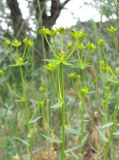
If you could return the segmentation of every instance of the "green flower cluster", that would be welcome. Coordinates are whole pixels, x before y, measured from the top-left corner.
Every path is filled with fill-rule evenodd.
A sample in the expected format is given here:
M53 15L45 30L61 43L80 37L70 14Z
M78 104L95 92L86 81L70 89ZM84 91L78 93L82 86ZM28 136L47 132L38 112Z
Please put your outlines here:
M4 76L4 72L1 68L0 70L0 77L3 77Z
M88 88L84 87L86 88L82 88L80 91L81 95L84 96L87 94L88 94Z
M54 28L56 29L51 29L51 30L45 27L44 27L40 29L39 28L39 33L43 36L49 36L53 37L58 33L63 34L65 30L65 28L64 27Z
M87 34L85 34L82 30L80 31L74 31L70 32L70 36L74 39L79 39L79 40L87 38Z
M80 75L75 72L70 72L72 73L68 74L68 77L71 79L80 79Z
M109 32L114 33L118 30L118 27L109 26L111 27L107 28L108 33Z
M21 46L22 44L22 42L16 39L12 42L8 39L7 38L4 42L4 45L7 47L11 45L11 43L13 47L17 48ZM33 46L33 41L32 41L26 37L26 38L23 39L23 42L26 46L31 47Z

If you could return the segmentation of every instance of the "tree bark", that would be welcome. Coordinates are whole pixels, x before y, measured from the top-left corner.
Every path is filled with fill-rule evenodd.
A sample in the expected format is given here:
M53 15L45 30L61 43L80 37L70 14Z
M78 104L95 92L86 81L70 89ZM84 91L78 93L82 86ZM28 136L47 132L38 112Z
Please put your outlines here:
M50 8L51 12L51 15L49 16L47 15L46 6L47 0L34 0L34 4L36 11L36 16L37 20L39 20L39 16L41 16L40 20L41 18L42 20L42 24L40 23L41 26L44 26L50 29L55 23L61 12L61 11L64 7L70 0L66 0L62 3L61 4L60 0L51 0L51 10Z
M25 37L27 26L25 21L22 17L22 15L21 11L19 7L19 5L17 1L18 0L7 0L7 4L10 10L11 14L11 18L13 22L13 26L14 34L15 38L20 38L21 40L24 36Z
M46 6L47 0L34 0L34 5L36 13L37 24L38 28L37 33L37 38L36 45L38 48L38 44L39 42L43 43L43 44L39 46L38 51L40 50L42 54L43 52L42 46L43 46L44 44L47 55L47 59L49 56L49 51L48 53L49 49L48 46L45 40L42 38L41 37L39 33L39 28L41 28L43 26L48 28L51 29L54 24L55 24L57 19L59 16L61 12L61 11L64 7L70 0L66 0L62 3L61 4L60 0L51 0L50 17L47 13ZM37 55L37 54L41 54L39 53L40 52L36 53L36 59L37 61L38 59L37 57L39 57L42 55Z

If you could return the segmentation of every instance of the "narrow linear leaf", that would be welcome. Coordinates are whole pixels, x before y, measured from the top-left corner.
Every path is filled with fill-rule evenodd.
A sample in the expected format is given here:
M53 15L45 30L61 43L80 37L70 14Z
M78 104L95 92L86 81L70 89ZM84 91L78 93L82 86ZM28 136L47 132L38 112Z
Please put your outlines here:
M80 131L80 130L73 129L71 126L65 126L66 132L69 133L76 134L74 135L79 135Z
M61 140L57 138L57 139L51 137L41 134L41 136L47 140L52 143L61 143Z
M21 64L12 64L8 66L10 67L17 67L26 65L30 64L27 62L25 62Z
M65 62L64 60L63 64L68 66L72 66L72 64L68 62Z
M108 140L106 136L105 136L103 132L99 127L95 126L96 129L100 135L102 140L105 142L108 142Z
M73 147L66 150L65 149L65 153L72 152L73 152L78 149L84 146L82 145L84 144L81 144L77 145Z
M15 137L16 140L18 140L27 146L29 146L29 143L28 143L24 140L18 137Z
M71 153L78 149L83 147L88 137L88 135L87 133L81 142L81 144L79 144L73 147L66 150L65 149L65 153L71 152Z
M113 124L113 122L111 122L102 126L101 125L101 129L110 128Z
M79 157L73 152L71 152L72 156L76 159L79 160Z
M31 119L30 122L30 124L32 124L38 121L41 117L41 116L37 117L35 119Z
M64 102L59 102L54 105L50 107L55 110L56 109L61 108L61 107L63 103Z

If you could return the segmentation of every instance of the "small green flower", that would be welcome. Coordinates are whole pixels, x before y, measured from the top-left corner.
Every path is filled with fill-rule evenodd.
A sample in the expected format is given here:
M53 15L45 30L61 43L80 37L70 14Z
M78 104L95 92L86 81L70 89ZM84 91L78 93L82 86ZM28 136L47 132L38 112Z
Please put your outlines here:
M77 47L82 51L86 48L83 43L78 43Z
M41 85L39 89L40 93L44 93L45 92L45 88L42 86Z
M24 61L22 57L20 57L16 60L16 64L20 66L24 63Z
M78 65L81 70L83 70L89 66L89 64L87 63L84 62L86 61L81 61L79 65Z
M61 34L63 34L65 30L65 28L64 27L60 27L56 30Z
M110 86L105 86L105 90L108 91L110 91Z
M21 41L20 41L16 39L16 40L13 41L12 45L17 48L22 45Z
M44 36L51 35L51 33L49 29L45 27L44 27L40 29L39 32L40 34Z
M96 49L96 47L93 43L89 42L86 44L87 48L88 48L92 51Z
M109 102L105 99L103 99L101 100L102 104L102 105L106 106L108 103Z
M106 65L104 61L102 60L100 60L99 63L99 67L101 72L107 71L106 70Z
M0 77L3 77L4 76L4 72L1 68L0 70Z
M23 39L24 44L27 46L32 47L33 45L33 41L32 41L26 37L27 38Z
M65 53L66 52L62 51L61 52L59 55L61 61L65 60L64 59Z
M75 72L70 72L72 73L68 74L68 77L71 79L80 79L80 75L79 75Z
M105 46L105 41L103 39L99 39L98 42L99 45L101 46Z
M53 72L55 68L56 68L59 63L57 62L52 62L47 65L42 67L45 69L50 72Z
M84 87L86 88L82 88L80 91L81 95L84 96L87 94L88 94L88 88Z
M78 40L85 39L87 36L87 34L83 33L82 29L81 31L72 31L70 32L70 36L74 39L80 39Z
M72 44L69 44L65 47L69 50L73 49L72 48Z
M41 107L42 109L45 105L45 100L43 99L42 98L39 102L40 109Z
M114 33L118 30L118 27L109 26L111 27L107 28L108 33L109 32Z
M4 45L6 46L9 46L11 43L11 41L7 39L4 41Z
M55 36L57 33L57 29L51 29L50 32L51 37L55 37Z

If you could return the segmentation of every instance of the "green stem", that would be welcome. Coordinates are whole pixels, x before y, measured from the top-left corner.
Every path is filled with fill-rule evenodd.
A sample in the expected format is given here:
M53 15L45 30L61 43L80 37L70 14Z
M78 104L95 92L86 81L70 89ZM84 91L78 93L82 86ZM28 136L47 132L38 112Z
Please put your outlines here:
M82 86L85 87L85 73L83 68L82 73Z
M109 137L107 145L106 144L104 155L103 160L107 160L108 152L109 154L110 145L112 141L113 137L113 134L115 130L115 125L118 113L118 106L119 105L115 106L115 109L113 115L113 124L110 130L110 137Z
M58 54L58 51L56 42L55 37L53 37L53 41L56 54L57 52Z
M24 52L22 58L24 59L25 58L26 50L26 46L25 44Z
M26 121L27 131L29 134L30 130L30 122L29 124L30 121L28 105L27 96L25 85L23 72L22 67L21 65L20 68L20 73L22 86L23 92L23 98L26 111ZM31 137L28 137L28 142L29 144L28 149L30 160L32 160L32 148L31 141Z
M112 39L114 43L114 45L117 55L119 54L118 51L118 45L117 45L114 33L112 33Z
M65 155L64 157L65 143L65 113L64 98L64 80L63 69L63 65L64 64L60 63L59 70L59 76L58 74L60 82L59 90L60 96L59 94L60 98L60 99L62 103L62 141L61 156L61 160L64 160Z
M82 102L81 109L81 134L80 141L84 140L83 139L84 131L84 111L85 97L83 95L81 98Z
M63 35L64 34L60 33L60 50L62 53L63 49Z
M55 92L58 97L58 92L55 84L55 80L53 72L52 73L52 81Z
M59 58L58 57L55 52L50 43L46 35L45 38L45 39L48 45L52 52L52 53L55 58Z
M81 95L81 104L82 102L81 107L81 126L80 139L81 144L82 143L84 136L84 120L85 106L85 96L83 95ZM85 86L85 77L84 68L82 71L82 85L84 89ZM80 153L82 153L82 148L80 149ZM82 154L80 155L83 156Z

